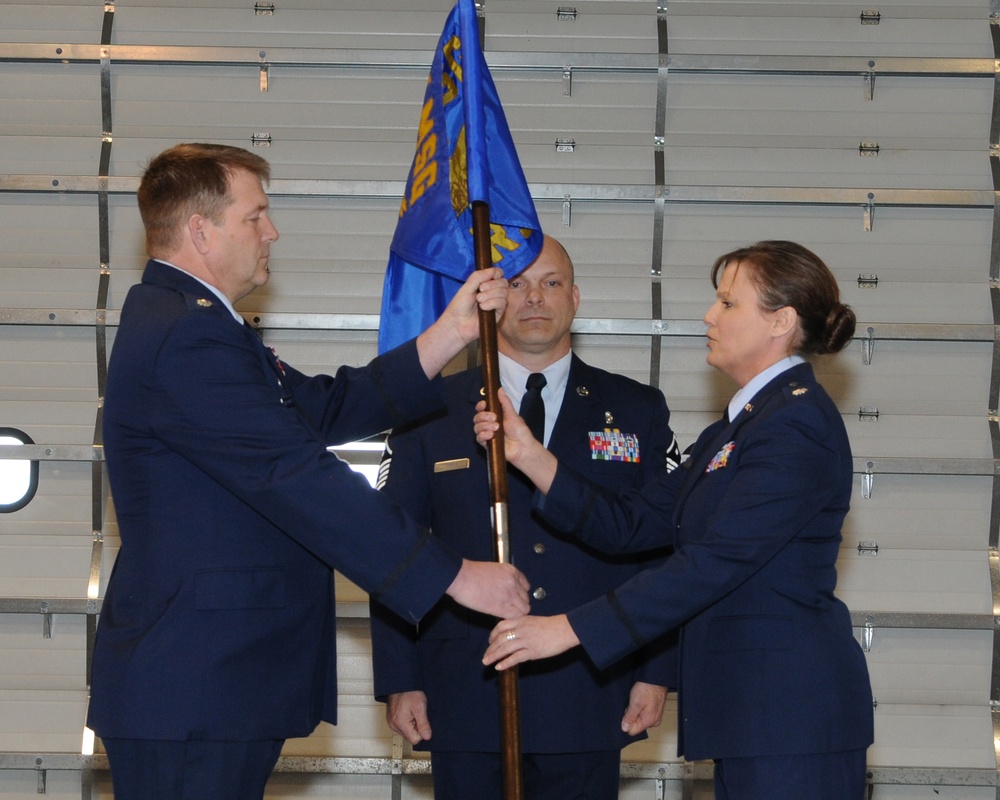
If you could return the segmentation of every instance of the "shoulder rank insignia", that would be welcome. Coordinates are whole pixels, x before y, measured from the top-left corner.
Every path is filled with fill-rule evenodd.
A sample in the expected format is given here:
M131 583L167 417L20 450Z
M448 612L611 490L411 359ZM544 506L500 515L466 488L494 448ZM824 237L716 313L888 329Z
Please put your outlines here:
M800 396L805 394L808 392L808 388L804 387L795 388L792 392L792 396Z

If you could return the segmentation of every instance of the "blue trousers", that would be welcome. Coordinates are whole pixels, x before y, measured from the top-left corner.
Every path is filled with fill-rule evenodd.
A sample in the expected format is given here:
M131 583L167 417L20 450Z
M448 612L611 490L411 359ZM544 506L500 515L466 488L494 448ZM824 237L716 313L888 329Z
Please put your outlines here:
M715 800L833 800L864 800L866 778L866 749L836 753L720 759L715 762Z
M102 740L108 756L115 800L261 800L266 784L279 756L284 741L242 742L138 740L112 738Z
M526 753L522 755L522 769L525 800L617 800L619 788L620 750L561 754L538 754ZM499 753L432 752L432 772L435 800L502 800L502 763Z

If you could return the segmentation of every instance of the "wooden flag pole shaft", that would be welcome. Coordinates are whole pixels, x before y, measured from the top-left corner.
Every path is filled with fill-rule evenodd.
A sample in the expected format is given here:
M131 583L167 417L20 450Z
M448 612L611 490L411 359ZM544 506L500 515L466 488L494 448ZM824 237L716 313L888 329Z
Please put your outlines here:
M503 800L523 800L520 717L517 667L499 672L500 735L503 783ZM493 512L495 558L502 563L512 563L508 540L507 521L508 485L502 426L487 447L490 494ZM497 392L500 387L496 319L494 311L479 310L481 358L487 408L502 418ZM476 269L493 268L488 204L475 200L472 204L473 238Z

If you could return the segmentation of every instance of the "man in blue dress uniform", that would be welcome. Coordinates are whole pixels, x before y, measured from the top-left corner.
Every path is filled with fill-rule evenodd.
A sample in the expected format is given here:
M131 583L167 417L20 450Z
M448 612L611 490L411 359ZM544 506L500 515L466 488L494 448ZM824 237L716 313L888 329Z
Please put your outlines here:
M557 241L547 236L539 257L512 281L498 337L501 384L516 405L544 408L537 437L559 456L604 485L621 489L639 485L676 464L678 456L664 397L659 390L588 365L571 352L570 329L580 298L569 256ZM376 697L387 702L387 723L414 745L431 750L435 800L499 800L501 795L500 729L496 675L481 664L493 620L449 602L441 604L415 628L376 601L372 605L373 654ZM581 653L521 671L519 684L524 786L526 800L617 797L621 748L660 721L667 686L673 682L673 651L661 643L611 670L596 670ZM446 378L449 412L392 432L382 468L383 490L438 537L470 558L491 558L493 545L485 450L476 444L471 421L484 386L480 368L474 368ZM557 614L617 587L651 560L606 558L549 528L530 512L533 487L514 469L508 479L509 532L513 561L531 581L533 613Z
M260 796L286 737L308 736L321 720L336 722L335 619L332 568L336 568L412 623L424 616L445 594L480 611L504 616L528 608L527 583L510 565L472 563L433 538L325 448L373 434L441 405L439 370L478 333L478 308L502 309L506 284L489 270L472 275L438 322L419 337L359 368L341 368L335 376L308 377L278 360L233 308L235 302L268 281L270 245L278 238L263 187L270 175L267 161L238 147L178 144L151 161L137 192L151 259L124 304L109 368L103 422L105 453L122 543L104 599L96 640L88 724L105 741L117 800L247 800Z

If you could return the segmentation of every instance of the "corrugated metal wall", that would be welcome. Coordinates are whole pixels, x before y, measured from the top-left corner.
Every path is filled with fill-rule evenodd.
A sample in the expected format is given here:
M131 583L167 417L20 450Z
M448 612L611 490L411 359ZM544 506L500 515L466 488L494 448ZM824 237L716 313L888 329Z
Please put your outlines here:
M856 490L840 560L840 586L868 655L876 697L876 742L869 755L875 798L998 798L994 701L1000 701L996 633L1000 363L996 347L1000 258L995 214L1000 135L996 85L1000 0L880 3L684 0L485 0L485 49L543 225L574 255L583 298L574 345L585 359L662 387L683 446L721 409L734 388L705 365L701 316L713 297L706 270L719 253L762 237L800 240L828 261L860 320L856 343L818 369L845 417L855 453ZM176 141L217 141L258 148L273 163L272 214L283 235L272 260L272 282L239 306L287 360L310 372L374 356L382 274L413 145L429 58L452 0L327 0L102 2L0 2L0 424L25 430L36 445L0 448L0 458L28 454L41 462L40 489L31 505L0 517L0 796L111 797L102 758L85 755L86 668L97 612L118 541L101 462L99 414L105 358L113 345L118 308L145 260L134 193L144 161ZM369 642L362 593L345 583L341 586L341 725L289 743L269 797L419 798L431 796L423 763L392 739L370 694ZM672 707L653 738L626 749L622 798L710 797L709 768L676 761ZM371 464L377 454L357 452L348 457Z

